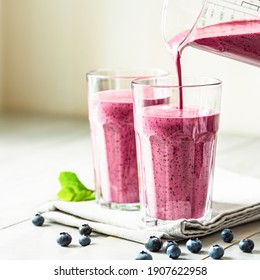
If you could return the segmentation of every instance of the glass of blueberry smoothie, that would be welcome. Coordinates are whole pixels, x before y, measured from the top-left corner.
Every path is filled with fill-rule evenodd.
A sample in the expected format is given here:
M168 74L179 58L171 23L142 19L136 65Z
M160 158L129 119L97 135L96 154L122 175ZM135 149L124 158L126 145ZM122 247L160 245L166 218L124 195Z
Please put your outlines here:
M131 69L127 70L121 69L98 69L87 73L89 118L91 131L95 184L97 201L102 205L113 209L132 210L137 210L140 208L136 151L136 147L133 116L133 99L131 87L132 80L139 78L167 75L166 71L159 69Z
M202 221L208 221L211 216L211 205L214 167L217 139L217 134L219 126L221 95L221 81L211 78L192 78L182 77L182 85L180 85L178 77L167 76L133 81L134 113L139 172L140 177L141 209L144 213L144 219L147 225L155 225L166 224L170 221L181 219L198 219ZM167 101L160 104L151 101L155 99Z

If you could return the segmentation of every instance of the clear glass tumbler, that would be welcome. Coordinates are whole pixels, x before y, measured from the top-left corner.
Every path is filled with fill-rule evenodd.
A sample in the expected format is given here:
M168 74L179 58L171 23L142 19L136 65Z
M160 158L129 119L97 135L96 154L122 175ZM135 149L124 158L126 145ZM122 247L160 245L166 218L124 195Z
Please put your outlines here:
M211 78L191 78L183 77L183 86L178 86L178 78L168 76L164 77L137 80L132 82L134 99L134 118L135 124L139 171L140 177L141 208L147 225L155 225L166 224L171 221L181 219L196 219L207 222L211 216L211 206L215 157L220 114L221 90L221 81Z
M159 69L131 69L127 70L121 69L98 69L87 73L89 118L91 130L92 145L94 166L95 185L97 200L101 205L114 209L131 210L136 210L140 209L137 165L136 152L136 147L133 116L133 99L131 87L132 80L141 77L149 77L167 75L166 71Z

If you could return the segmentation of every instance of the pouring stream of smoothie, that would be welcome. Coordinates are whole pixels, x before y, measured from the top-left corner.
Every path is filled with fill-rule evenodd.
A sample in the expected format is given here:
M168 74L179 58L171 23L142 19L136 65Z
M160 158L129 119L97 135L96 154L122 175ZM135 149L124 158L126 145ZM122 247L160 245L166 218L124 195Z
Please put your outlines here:
M235 21L225 22L218 24L196 29L194 33L188 41L184 40L189 31L185 31L174 36L168 43L169 44L176 68L177 73L180 87L182 83L181 63L180 61L182 52L186 47L190 46L227 57L236 60L245 62L252 65L260 67L260 20L239 20ZM182 89L180 88L179 97L179 108L182 109L183 105Z

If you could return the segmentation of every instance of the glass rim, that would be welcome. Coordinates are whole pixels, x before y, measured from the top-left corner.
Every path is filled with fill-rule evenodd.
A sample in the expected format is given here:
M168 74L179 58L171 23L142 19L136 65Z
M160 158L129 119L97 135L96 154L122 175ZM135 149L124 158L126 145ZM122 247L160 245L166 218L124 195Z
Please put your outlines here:
M114 79L140 79L144 78L144 79L156 77L160 77L168 75L170 73L166 70L161 68L157 68L141 67L139 68L99 68L92 70L87 73L87 77L89 76L99 78L104 78L109 79L107 78Z
M219 79L214 77L202 76L183 76L182 79L182 85L178 85L179 81L177 76L171 75L166 75L168 76L163 76L144 78L138 78L132 81L132 86L136 86L150 88L193 88L202 87L221 86L223 82ZM158 82L159 80L163 81L164 80L169 82L167 83L159 83L149 84L149 82L153 81ZM195 81L187 83L185 80L190 78L192 79L196 79ZM174 83L172 82L175 81Z

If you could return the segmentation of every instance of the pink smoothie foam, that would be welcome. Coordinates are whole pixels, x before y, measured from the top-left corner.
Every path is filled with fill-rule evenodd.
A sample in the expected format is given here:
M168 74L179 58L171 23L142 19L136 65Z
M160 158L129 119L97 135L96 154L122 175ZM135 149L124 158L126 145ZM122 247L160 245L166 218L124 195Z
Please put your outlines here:
M216 136L219 125L219 114L215 114L207 110L200 111L193 109L178 109L172 105L158 105L144 108L142 128L139 128L140 137L143 137L142 152L142 158L145 170L144 185L147 208L150 217L165 220L175 220L181 218L203 218L208 196L208 187L214 167L214 159L216 143Z
M136 149L135 136L133 120L133 113L132 94L131 90L111 90L96 93L93 103L93 117L90 121L95 139L93 139L95 152L95 156L94 160L97 185L105 202L111 203L135 203L139 202L139 195L137 170Z

